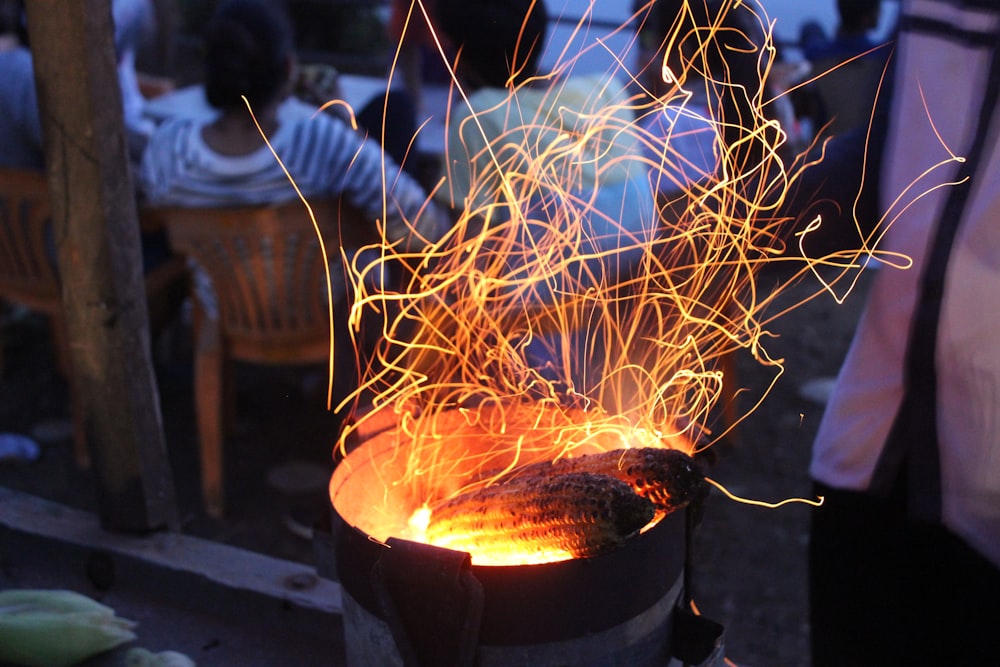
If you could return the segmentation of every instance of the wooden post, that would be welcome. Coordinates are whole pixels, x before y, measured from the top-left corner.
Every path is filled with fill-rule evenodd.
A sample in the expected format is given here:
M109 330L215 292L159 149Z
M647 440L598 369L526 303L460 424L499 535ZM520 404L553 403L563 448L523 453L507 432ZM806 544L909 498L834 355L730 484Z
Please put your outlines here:
M52 200L54 228L75 380L87 419L87 435L98 482L100 522L107 529L138 532L177 526L177 513L152 360L135 196L128 162L121 96L116 67L110 0L27 0L26 8L45 143L45 155Z

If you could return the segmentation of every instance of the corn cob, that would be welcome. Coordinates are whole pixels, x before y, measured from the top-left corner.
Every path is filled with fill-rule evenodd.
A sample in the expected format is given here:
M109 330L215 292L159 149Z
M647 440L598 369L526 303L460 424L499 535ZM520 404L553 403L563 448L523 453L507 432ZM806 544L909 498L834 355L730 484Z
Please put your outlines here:
M427 531L427 541L434 545L471 552L476 562L484 562L483 556L477 559L476 554L509 553L515 551L526 559L547 554L561 553L574 558L593 556L620 544L647 524L655 516L652 504L634 493L629 485L611 476L582 472L572 472L553 476L519 476L459 495L433 508Z
M649 500L657 510L668 513L689 504L704 488L704 476L693 458L678 450L658 448L629 448L529 465L513 472L512 476L533 478L539 475L558 475L585 472L612 476L629 484L634 493Z
M136 624L132 621L118 617L113 609L81 594L66 590L13 589L0 592L0 663L44 667L69 667L136 638L133 628Z

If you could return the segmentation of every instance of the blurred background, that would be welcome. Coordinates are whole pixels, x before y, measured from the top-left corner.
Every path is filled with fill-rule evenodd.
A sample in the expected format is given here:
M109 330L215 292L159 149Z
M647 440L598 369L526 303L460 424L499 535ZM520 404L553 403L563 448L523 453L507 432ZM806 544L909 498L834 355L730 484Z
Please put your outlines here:
M389 0L288 0L289 7L296 19L299 44L314 59L326 59L343 71L382 74L392 45L385 28L392 10ZM553 23L543 65L551 68L568 44L570 54L583 51L575 67L579 71L607 71L615 66L616 56L622 56L627 64L632 60L628 52L629 32L616 30L629 20L631 4L617 0L546 0ZM802 58L799 42L800 28L808 21L817 22L829 36L835 33L838 19L835 0L759 0L773 24L773 34L782 58L793 62ZM177 0L181 44L178 55L196 49L198 32L211 14L215 3L201 0ZM876 40L887 35L896 21L899 8L898 0L883 0L879 27L873 36Z

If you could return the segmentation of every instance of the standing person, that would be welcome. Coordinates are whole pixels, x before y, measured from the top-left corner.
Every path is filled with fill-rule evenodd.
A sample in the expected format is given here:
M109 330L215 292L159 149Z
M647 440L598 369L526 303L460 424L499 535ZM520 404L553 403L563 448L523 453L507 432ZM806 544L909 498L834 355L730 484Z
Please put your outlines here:
M827 133L835 135L844 133L857 126L866 124L871 115L890 50L889 44L877 42L871 35L879 23L881 12L881 0L837 0L839 20L837 32L832 39L804 36L802 42L803 54L812 66L813 74L818 76L805 92L810 110L810 121L817 130L826 126ZM802 32L809 34L808 26Z
M814 21L803 26L801 44L804 56L811 62L829 58L845 59L853 57L875 48L878 44L871 38L871 34L878 26L881 15L881 0L837 0L838 27L832 39L827 37Z
M1000 372L1000 225L1000 104L1000 8L988 0L921 0L903 3L892 104L882 166L882 203L888 219L893 220L881 248L913 258L911 268L881 268L817 434L810 471L826 504L814 511L810 548L811 618L814 666L966 665L995 663L1000 655L1000 640L995 625L1000 615ZM925 195L905 207L893 202L910 184ZM934 189L941 181L957 184Z

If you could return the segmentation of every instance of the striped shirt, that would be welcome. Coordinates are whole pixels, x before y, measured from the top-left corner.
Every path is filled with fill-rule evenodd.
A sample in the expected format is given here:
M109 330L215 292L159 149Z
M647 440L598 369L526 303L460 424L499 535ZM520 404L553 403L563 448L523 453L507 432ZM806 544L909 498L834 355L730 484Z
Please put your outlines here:
M355 132L344 122L324 114L313 115L313 109L303 103L293 101L282 106L279 129L267 139L305 197L341 197L374 219L387 219L386 236L391 242L405 237L409 230L404 220L416 221L427 199L420 185L383 155L379 145ZM202 139L202 128L214 119L202 117L179 117L167 121L155 131L144 154L139 175L142 190L149 204L201 207L232 205L274 204L295 200L297 194L279 162L266 146L243 156L225 156L211 149ZM425 213L421 220L436 226L440 223Z
M279 128L268 140L275 153L266 146L243 156L228 156L217 153L203 141L202 130L214 117L178 117L167 121L155 131L143 156L138 180L149 205L199 207L276 204L292 201L298 197L289 175L307 199L321 197L340 197L363 212L373 221L385 220L384 235L391 243L409 237L413 226L422 237L436 240L447 224L446 214L434 205L427 206L427 197L419 184L382 154L381 146L351 129L346 123L322 113L316 115L312 107L292 99L279 109ZM217 313L216 297L206 274L195 265L192 273L201 304L210 315ZM346 285L334 286L335 298L341 298ZM334 253L330 261L339 265L340 257ZM332 275L343 277L342 269L332 271ZM290 175L285 173L275 155L279 157Z

